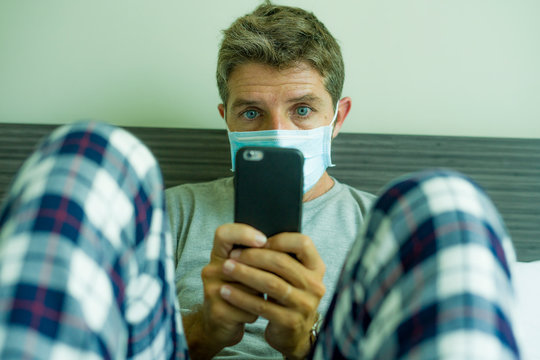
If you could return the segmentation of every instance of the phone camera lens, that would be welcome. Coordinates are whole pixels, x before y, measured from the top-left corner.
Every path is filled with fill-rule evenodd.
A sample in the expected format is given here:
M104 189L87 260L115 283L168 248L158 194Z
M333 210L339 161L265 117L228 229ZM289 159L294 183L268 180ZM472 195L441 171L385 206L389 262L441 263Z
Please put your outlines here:
M248 161L258 161L262 160L263 156L263 152L258 150L247 150L246 148L246 150L243 154L244 159Z

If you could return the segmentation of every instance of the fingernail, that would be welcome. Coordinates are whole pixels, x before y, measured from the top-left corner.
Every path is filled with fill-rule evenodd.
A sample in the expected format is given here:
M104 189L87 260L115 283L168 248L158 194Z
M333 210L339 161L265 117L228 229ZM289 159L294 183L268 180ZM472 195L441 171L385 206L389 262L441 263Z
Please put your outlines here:
M234 249L236 250L231 251L230 256L230 258L235 259L239 258L242 252L242 250L238 249Z
M257 234L254 239L255 239L255 241L258 246L262 246L266 244L267 240L266 236L265 236L262 234Z
M223 266L225 274L226 273L230 273L234 270L235 266L234 262L230 260L226 260Z
M229 297L231 293L230 289L226 286L222 286L220 290L220 293L222 297L227 298Z

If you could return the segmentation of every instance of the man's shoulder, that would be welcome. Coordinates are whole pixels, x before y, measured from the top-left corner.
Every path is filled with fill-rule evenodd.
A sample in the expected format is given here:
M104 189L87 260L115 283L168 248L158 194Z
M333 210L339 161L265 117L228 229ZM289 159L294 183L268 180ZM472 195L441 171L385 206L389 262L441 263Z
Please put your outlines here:
M364 204L370 206L376 200L377 196L369 192L361 190L357 188L334 179L335 183L334 187L337 193L348 198L352 197L356 201Z
M171 220L172 229L174 234L178 233L185 221L191 221L195 218L200 218L201 216L214 217L232 213L233 191L233 183L232 178L225 178L207 182L183 184L169 188L165 191L166 202L168 214Z
M357 188L347 184L335 180L335 191L336 189L335 201L340 207L344 206L348 204L358 207L363 215L365 215L369 212L376 200L377 196L369 192L361 190Z
M357 188L344 183L339 183L342 187L342 191L346 191L352 195L353 197L361 199L366 202L372 203L373 202L378 198L375 194L365 191L361 190Z
M177 198L183 196L190 194L192 196L196 196L200 195L204 196L208 195L210 196L224 192L232 190L233 180L232 176L215 180L205 182L191 183L187 183L179 185L174 186L165 190L165 192L167 199Z
M362 214L366 214L372 206L376 199L376 196L368 192L360 190L356 188L341 182L334 178L334 186L327 192L319 197L312 200L304 204L304 213L307 214L322 212L332 212L350 207L359 208Z

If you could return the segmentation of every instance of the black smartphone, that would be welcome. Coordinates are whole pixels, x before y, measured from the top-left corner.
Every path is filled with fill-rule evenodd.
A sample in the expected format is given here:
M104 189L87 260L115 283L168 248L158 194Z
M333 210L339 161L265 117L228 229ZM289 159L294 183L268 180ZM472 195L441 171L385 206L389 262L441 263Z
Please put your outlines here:
M283 232L301 232L303 185L303 165L304 159L302 153L298 149L265 147L244 147L237 152L235 160L235 222L248 224L261 231L268 237Z

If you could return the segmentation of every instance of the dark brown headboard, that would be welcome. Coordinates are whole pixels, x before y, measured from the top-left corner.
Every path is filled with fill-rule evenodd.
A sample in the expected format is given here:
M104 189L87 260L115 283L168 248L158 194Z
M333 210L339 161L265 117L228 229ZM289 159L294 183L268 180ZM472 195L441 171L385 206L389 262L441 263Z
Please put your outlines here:
M338 165L329 172L341 181L363 190L376 193L390 180L403 174L427 168L440 167L452 168L470 176L485 188L502 214L515 244L520 261L540 260L540 139L475 138L471 137L423 136L358 134L343 133L337 137L333 145L333 161ZM225 130L145 128L127 128L148 145L160 163L167 187L188 182L199 182L231 175L228 141ZM15 172L30 153L39 139L50 132L55 126L42 125L0 124L0 198L2 198Z

